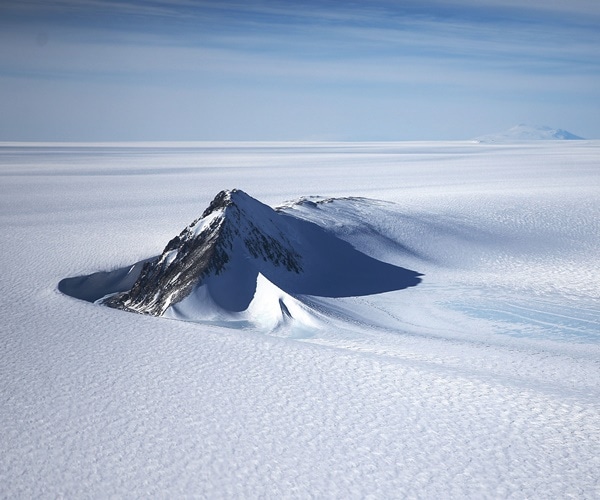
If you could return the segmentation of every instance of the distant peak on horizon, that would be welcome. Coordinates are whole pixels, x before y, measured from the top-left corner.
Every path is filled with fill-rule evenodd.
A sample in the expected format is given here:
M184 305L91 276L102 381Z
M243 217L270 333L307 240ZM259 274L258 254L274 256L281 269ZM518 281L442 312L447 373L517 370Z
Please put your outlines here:
M530 125L522 123L514 126L505 131L486 135L474 138L475 141L488 143L491 142L531 141L548 140L585 140L583 138L563 129L552 128L548 126Z

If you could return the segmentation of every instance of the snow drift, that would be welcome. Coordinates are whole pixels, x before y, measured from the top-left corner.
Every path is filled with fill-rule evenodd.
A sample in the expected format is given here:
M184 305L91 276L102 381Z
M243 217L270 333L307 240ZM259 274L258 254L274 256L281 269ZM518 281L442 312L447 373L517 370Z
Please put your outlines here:
M113 308L150 315L192 320L249 322L275 328L283 321L303 317L308 323L307 308L298 296L338 297L362 296L398 290L417 285L421 281L417 272L378 260L358 250L323 226L282 210L275 210L237 189L219 193L200 217L169 242L160 256L114 271L61 280L59 287L62 292L83 300L96 301Z

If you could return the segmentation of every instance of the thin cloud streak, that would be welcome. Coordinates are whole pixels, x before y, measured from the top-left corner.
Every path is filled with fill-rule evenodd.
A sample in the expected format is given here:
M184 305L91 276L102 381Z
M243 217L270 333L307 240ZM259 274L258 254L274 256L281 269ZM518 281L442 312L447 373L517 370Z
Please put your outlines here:
M59 76L63 74L67 77L79 73L84 77L116 74L142 77L154 74L179 72L189 74L206 73L208 68L214 74L221 72L240 75L258 73L296 76L309 75L317 81L348 79L352 81L388 81L390 72L389 67L410 67L417 75L420 68L444 68L445 76L464 70L470 75L478 69L481 74L509 71L512 77L535 73L555 75L566 68L570 77L600 73L599 61L594 59L596 45L582 40L567 46L551 40L526 44L530 37L512 37L509 41L499 40L494 32L487 41L478 32L462 38L456 34L469 31L465 26L453 25L443 30L436 29L437 25L420 23L418 29L403 32L372 28L338 28L327 31L314 31L310 39L300 34L281 40L277 35L244 33L230 36L210 37L202 43L192 41L183 46L155 35L124 35L117 40L105 33L99 32L100 41L78 42L86 35L75 30L65 39L54 40L45 47L37 47L22 33L2 34L0 49L0 72ZM339 44L324 54L318 53L325 37L337 40ZM257 46L276 46L274 50L256 49Z
M353 6L340 2L313 2L311 8L291 6L287 3L190 2L183 0L143 2L88 0L83 2L64 0L50 4L32 1L0 7L0 78L15 92L9 81L31 81L42 94L45 80L55 93L61 81L70 87L74 100L89 99L89 87L105 94L121 87L126 97L131 87L149 89L147 96L168 101L173 94L193 94L195 89L202 90L204 104L227 89L234 95L251 97L263 94L261 88L278 94L277 106L289 107L289 114L299 113L297 94L306 108L306 99L323 103L337 92L363 112L365 123L355 120L355 136L374 127L369 121L379 119L368 108L375 98L421 103L424 109L443 92L458 103L484 105L490 120L507 114L497 106L500 99L516 112L522 108L525 97L546 101L558 121L570 101L581 111L584 122L600 136L600 125L590 116L598 106L600 83L600 32L585 27L585 0L574 2L568 20L562 23L546 15L563 9L558 3L537 8L540 18L517 16L536 8L532 1L517 5L502 2L440 1L402 3L381 1ZM218 109L210 107L206 118L223 124L239 121L240 114L218 98L212 100L223 103L222 117L209 116ZM274 105L262 96L265 116L279 114L268 109ZM145 116L141 100L137 99L136 113ZM26 89L17 90L22 99L32 98ZM223 125L220 138L227 139L227 126ZM378 104L380 120L389 120ZM591 104L584 108L580 102L587 97ZM157 105L150 100L145 103L150 108ZM563 122L550 125L569 127ZM327 121L321 115L319 125ZM37 119L32 110L30 120ZM331 111L339 114L339 106Z
M30 75L37 78L94 80L100 78L110 78L134 84L162 85L166 84L180 86L200 84L203 79L242 78L256 81L287 80L292 84L314 83L345 84L420 84L478 86L484 85L491 89L518 89L520 85L519 77L537 77L542 84L548 74L554 75L546 88L560 89L565 83L573 83L577 76L586 79L585 73L561 75L562 64L549 64L543 61L525 60L518 63L512 60L473 63L441 57L418 57L411 55L392 55L381 58L358 57L335 60L292 59L284 55L241 53L235 50L187 47L155 47L135 45L115 47L108 45L75 46L58 44L53 48L38 52L36 65L23 64L22 51L3 58L4 75ZM502 77L511 79L503 83Z

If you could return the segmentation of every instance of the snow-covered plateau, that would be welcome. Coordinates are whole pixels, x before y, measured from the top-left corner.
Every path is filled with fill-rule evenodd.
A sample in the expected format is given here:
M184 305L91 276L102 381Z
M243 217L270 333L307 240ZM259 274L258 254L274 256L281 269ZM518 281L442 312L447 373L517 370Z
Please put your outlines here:
M34 144L0 143L1 317L0 498L192 497L231 498L598 498L600 489L600 141L545 141L495 144L464 142L351 143L194 143ZM102 306L103 292L122 292L134 285L126 276L132 265L157 257L165 267L181 259L183 235L200 235L219 218L223 207L210 203L221 190L236 188L236 204L253 217L237 217L234 266L217 281L193 282L173 304L168 279L152 299L121 297L121 309ZM249 228L257 230L251 243L243 239Z

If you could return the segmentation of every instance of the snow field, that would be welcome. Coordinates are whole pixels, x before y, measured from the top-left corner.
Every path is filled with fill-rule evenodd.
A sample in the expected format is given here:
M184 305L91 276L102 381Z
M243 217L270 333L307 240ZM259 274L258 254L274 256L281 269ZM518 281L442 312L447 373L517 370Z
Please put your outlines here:
M536 497L590 494L596 488L598 415L594 404L563 395L548 395L540 391L413 361L393 359L218 328L205 329L200 336L195 325L136 316L86 305L92 328L82 329L75 318L49 321L46 327L57 329L38 339L33 349L12 348L10 372L20 383L6 391L13 418L5 418L4 449L11 496L25 497L40 493L76 496L185 494L212 496L302 496L321 493L333 496L506 496Z
M0 147L1 315L0 497L198 496L208 498L366 498L414 497L431 498L593 498L600 495L600 372L597 249L600 242L599 144L590 140L556 144L487 145L462 143L192 145L109 147ZM75 300L55 290L61 279L125 266L159 253L170 238L201 213L219 189L237 187L273 206L308 195L370 197L394 202L380 204L370 233L355 230L348 218L357 211L330 210L319 215L338 220L337 234L375 258L425 273L418 287L362 298L311 299L325 320L309 333L234 328L140 316ZM366 210L357 222L377 212L357 202L354 208ZM265 296L279 298L279 292L266 287Z

